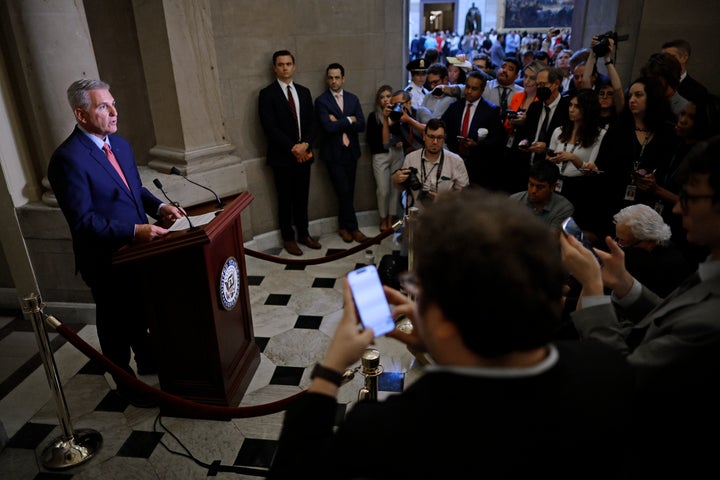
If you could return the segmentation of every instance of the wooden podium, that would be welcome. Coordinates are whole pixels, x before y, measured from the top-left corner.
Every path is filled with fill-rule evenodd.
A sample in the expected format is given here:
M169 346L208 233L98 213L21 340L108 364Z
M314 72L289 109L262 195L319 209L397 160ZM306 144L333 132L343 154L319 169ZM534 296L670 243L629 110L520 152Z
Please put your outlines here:
M209 224L183 231L173 232L159 240L122 249L114 255L113 264L116 268L129 268L142 291L137 297L136 311L148 319L157 363L160 386L163 391L191 400L212 405L238 406L260 362L259 350L254 338L240 215L253 199L251 193L245 192L232 199Z

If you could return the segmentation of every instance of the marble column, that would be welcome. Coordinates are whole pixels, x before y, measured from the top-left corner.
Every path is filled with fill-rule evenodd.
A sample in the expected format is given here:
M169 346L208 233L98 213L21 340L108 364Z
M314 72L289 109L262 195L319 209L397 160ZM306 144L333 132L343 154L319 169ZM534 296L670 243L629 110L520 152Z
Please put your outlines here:
M98 71L82 0L49 2L42 0L11 0L6 3L13 30L12 34L18 47L16 53L22 67L23 80L27 88L28 113L34 152L32 158L38 171L45 172L53 151L71 132L75 121L67 101L66 89L73 81L83 77L98 78ZM43 202L53 206L57 205L46 178L42 178L42 185L48 190L42 195Z
M236 149L228 140L223 120L217 71L214 39L208 0L165 0L153 2L133 0L133 6L157 144L150 150L151 158L148 165L155 170L167 173L173 165L186 174L220 170L239 163L239 158L230 154Z

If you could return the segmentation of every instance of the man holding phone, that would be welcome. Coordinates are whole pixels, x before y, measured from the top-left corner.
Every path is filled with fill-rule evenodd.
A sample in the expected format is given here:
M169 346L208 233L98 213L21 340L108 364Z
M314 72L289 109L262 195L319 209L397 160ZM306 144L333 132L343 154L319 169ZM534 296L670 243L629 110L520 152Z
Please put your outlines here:
M491 189L497 189L501 182L499 175L499 160L504 140L504 132L501 121L501 111L498 106L489 102L482 97L487 81L486 76L479 72L473 71L468 75L463 93L463 98L450 105L442 117L446 127L447 148L458 155L464 160L471 184Z
M611 346L624 355L636 371L640 410L637 416L637 431L646 434L632 443L638 446L637 457L644 477L657 472L657 477L680 476L687 478L703 476L711 468L715 468L715 445L705 440L704 432L717 430L720 426L718 379L720 374L720 257L720 135L695 146L683 161L677 177L682 184L678 201L673 208L673 213L681 215L688 242L709 247L710 254L706 261L700 264L698 270L665 298L660 298L632 277L625 267L623 250L613 239L606 237L609 252L595 250L605 263L602 269L591 253L572 237L561 237L562 254L567 268L582 285L581 307L572 313L572 320L582 340L598 340ZM630 329L619 319L616 308L622 311L631 322ZM672 452L659 463L655 462L658 450ZM612 296L604 296L604 287L612 290Z
M446 193L424 211L415 233L415 271L404 280L403 288L417 299L417 305L399 291L385 287L386 298L394 307L394 317L406 316L412 323L412 333L394 330L387 335L432 359L425 372L402 392L383 401L361 401L353 405L339 426L335 427L342 373L358 361L377 333L369 329L360 330L353 295L345 283L343 313L327 352L314 369L308 390L288 407L269 478L528 478L540 471L552 471L558 478L573 478L592 467L591 478L616 478L624 469L626 444L617 440L625 437L625 423L615 421L629 412L632 375L621 355L602 344L582 345L575 341L553 342L560 316L564 277L557 241L526 208L504 196L477 189ZM483 432L470 443L464 440L462 433ZM558 445L562 445L562 462L557 458ZM374 452L360 458L357 452Z

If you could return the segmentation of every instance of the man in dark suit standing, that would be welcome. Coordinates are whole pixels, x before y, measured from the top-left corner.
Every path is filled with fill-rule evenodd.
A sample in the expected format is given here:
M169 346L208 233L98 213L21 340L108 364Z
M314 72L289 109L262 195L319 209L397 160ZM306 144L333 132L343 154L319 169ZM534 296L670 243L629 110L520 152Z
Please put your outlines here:
M568 97L561 96L562 81L563 77L562 72L559 68L547 67L537 72L537 98L541 101L532 103L525 114L525 123L517 128L514 146L527 155L527 170L525 174L529 171L530 165L540 160L544 160L553 131L567 122L569 114L569 102Z
M452 103L442 116L446 126L446 143L449 150L460 155L465 162L471 185L480 186L491 189L497 189L500 180L496 175L499 159L499 154L504 141L504 132L501 121L501 111L500 107L486 100L482 96L488 79L482 72L474 71L467 76L464 92L464 98Z
M344 67L338 63L332 63L326 69L326 82L329 89L315 99L315 107L322 130L321 153L327 165L331 180L338 199L339 212L338 216L339 234L346 243L354 241L363 242L368 238L359 230L353 202L356 174L357 161L361 153L357 134L365 130L365 118L358 97L344 90L345 72Z
M155 372L155 362L151 350L147 324L142 321L143 316L128 309L128 296L141 294L130 289L138 280L127 276L123 270L112 266L112 254L120 248L133 242L148 242L169 233L164 227L148 224L147 213L156 218L162 218L168 224L183 216L183 212L175 206L164 204L142 185L131 147L125 139L117 135L117 111L107 83L98 80L82 79L73 83L67 90L68 100L78 123L72 133L53 153L48 169L48 179L71 230L77 270L91 290L96 306L96 325L101 348L104 355L131 375L135 375L129 363L131 347L134 352L139 374ZM118 382L118 394L137 406L150 406L146 399L138 398Z
M316 132L316 124L313 102L309 89L294 82L295 62L294 56L288 50L280 50L273 53L273 66L277 80L260 91L259 98L259 114L261 123L267 139L267 164L272 168L277 193L279 224L285 249L292 255L303 255L302 251L296 243L296 228L299 242L312 249L320 249L321 245L309 235L308 224L308 203L311 166L313 159L311 147Z

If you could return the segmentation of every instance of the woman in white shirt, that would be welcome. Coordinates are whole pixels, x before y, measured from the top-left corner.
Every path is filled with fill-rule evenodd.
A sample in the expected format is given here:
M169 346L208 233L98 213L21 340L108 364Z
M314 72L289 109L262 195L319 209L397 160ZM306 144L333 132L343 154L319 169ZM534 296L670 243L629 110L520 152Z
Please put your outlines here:
M555 191L566 197L575 207L575 218L581 226L595 224L595 208L599 200L595 194L598 187L597 176L601 175L594 163L599 151L606 129L599 126L600 106L597 93L590 89L581 89L570 93L568 122L554 130L549 143L549 151L546 158L556 164L560 171L560 177Z

